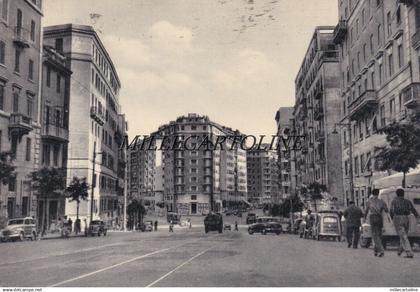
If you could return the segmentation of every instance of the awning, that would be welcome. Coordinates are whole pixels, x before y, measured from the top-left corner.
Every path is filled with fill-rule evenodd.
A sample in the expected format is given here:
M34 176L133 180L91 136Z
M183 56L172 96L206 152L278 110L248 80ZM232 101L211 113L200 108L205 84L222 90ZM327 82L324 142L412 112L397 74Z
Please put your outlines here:
M374 180L373 184L375 188L384 189L382 188L398 187L402 187L403 173L398 173L378 179ZM410 172L406 175L406 187L420 187L420 169L416 167L416 169Z

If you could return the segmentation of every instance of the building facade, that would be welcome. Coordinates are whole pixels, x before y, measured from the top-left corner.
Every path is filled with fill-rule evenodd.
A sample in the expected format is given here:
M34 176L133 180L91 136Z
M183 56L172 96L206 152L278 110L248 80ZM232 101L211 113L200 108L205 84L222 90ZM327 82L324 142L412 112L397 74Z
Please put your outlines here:
M188 114L160 127L145 140L139 140L138 145L144 145L135 151L131 151L130 174L130 196L140 195L140 190L146 190L145 195L140 197L145 201L154 201L155 205L160 202L164 202L167 211L188 215L201 215L211 210L218 211L247 201L247 184L246 151L241 149L231 149L232 141L228 139L222 148L208 150L204 145L198 150L201 139L208 137L210 143L215 143L218 136L226 136L241 135L239 132L213 122L206 116L200 116L196 114ZM181 143L186 147L167 147L173 145L174 141Z
M2 0L0 4L0 151L9 151L13 153L16 170L16 179L11 179L7 185L0 184L0 216L4 218L10 218L26 216L36 216L37 208L37 199L31 189L31 183L27 176L38 168L40 156L40 135L41 129L39 112L40 108L40 67L42 48L41 34L42 0L29 1L23 0Z
M271 204L280 202L279 178L278 155L277 151L268 149L271 145L267 144L261 144L261 150L257 149L247 150L247 169L248 197L251 202L259 204ZM263 150L265 148L268 150Z
M301 150L296 152L296 188L301 189L315 182L325 186L329 194L337 199L339 204L343 204L342 161L341 148L337 147L340 142L340 137L334 130L341 117L340 112L340 76L339 53L336 46L333 42L333 33L334 27L317 27L314 33L299 71L295 80L296 94L296 101L293 114L295 119L296 135L305 136L305 141Z
M67 166L67 154L69 138L69 112L70 94L69 90L71 72L66 66L66 58L52 47L44 46L43 50L42 67L41 109L40 114L41 128L40 151L40 167L52 167L66 170ZM65 213L65 199L63 196L53 197L45 197L43 196L38 199L38 218L47 218L47 227L53 222L57 222L58 218L63 217ZM43 212L47 212L46 217Z
M343 178L345 182L345 201L353 200L358 205L364 208L376 180L389 174L377 170L374 163L375 147L380 147L386 144L385 137L377 132L380 128L394 122L403 123L412 112L418 110L418 101L420 97L419 48L420 6L419 1L385 1L381 0L369 1L351 1L339 0L339 22L334 31L334 42L340 46L341 106L341 117L345 125L341 130L341 137L343 152Z
M280 199L284 200L288 198L291 194L295 194L294 169L293 156L294 158L294 151L291 149L286 149L284 143L281 143L279 148L277 152L278 160L278 170L279 174L278 178L279 184L279 191ZM294 107L281 107L277 112L275 117L277 129L277 137L283 137L286 139L294 134L294 120L293 115Z
M90 198L80 203L80 217L89 219L91 213L94 218L99 218L111 225L115 224L118 217L118 187L119 181L118 168L119 146L115 138L122 134L118 129L118 122L120 118L121 110L118 98L121 85L115 68L111 59L100 39L91 26L68 24L44 27L44 44L53 47L56 51L61 52L67 59L67 67L73 72L70 84L70 99L68 165L67 177L69 182L73 176L86 177L88 182L93 187L93 206ZM76 217L76 202L66 202L66 215Z

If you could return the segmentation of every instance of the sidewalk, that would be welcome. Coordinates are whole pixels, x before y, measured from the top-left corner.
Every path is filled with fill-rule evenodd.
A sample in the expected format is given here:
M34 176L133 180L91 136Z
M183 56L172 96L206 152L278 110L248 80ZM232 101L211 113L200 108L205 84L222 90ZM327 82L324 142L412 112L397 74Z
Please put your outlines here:
M43 236L39 235L38 238L40 240L60 239L66 239L80 237L85 237L85 236L84 232L82 232L77 235L75 233L71 233L68 238L62 237L60 232L57 232L53 233L47 233L47 234Z

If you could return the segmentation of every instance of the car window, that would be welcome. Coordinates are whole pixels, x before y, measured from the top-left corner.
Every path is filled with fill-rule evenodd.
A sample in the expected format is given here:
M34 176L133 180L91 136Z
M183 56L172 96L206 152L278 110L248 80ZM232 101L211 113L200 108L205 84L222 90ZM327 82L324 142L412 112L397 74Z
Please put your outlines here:
M31 224L31 220L29 219L25 219L24 224L28 224L27 225Z
M13 219L15 220L10 220L8 224L9 225L16 225L23 224L24 222L24 220L22 219Z
M324 217L324 223L335 223L337 222L337 218L335 217Z
M416 205L420 205L420 198L414 198L413 201L414 204Z

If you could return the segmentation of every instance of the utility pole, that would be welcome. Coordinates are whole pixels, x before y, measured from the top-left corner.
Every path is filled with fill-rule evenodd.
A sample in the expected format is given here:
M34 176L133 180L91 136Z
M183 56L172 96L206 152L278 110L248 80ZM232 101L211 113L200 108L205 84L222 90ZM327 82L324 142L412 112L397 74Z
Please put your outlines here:
M128 153L127 149L125 149L124 158L125 156L125 160L124 179L124 198L123 217L123 229L125 233L127 230L127 201L128 183Z
M90 222L89 226L90 226L93 220L94 204L94 190L96 186L96 175L95 171L96 159L97 154L102 154L102 152L96 152L96 141L94 142L93 155L93 162L92 173L93 171L92 178L92 182L91 199L90 218Z

